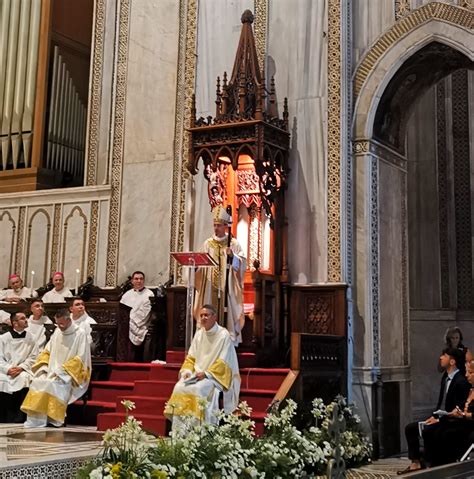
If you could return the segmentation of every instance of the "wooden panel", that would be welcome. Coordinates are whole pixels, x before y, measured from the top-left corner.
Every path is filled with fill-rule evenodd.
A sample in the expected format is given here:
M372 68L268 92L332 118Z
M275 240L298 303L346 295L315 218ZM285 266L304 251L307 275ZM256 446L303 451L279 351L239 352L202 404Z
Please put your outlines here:
M93 364L102 363L106 360L128 361L132 359L130 348L129 333L129 314L130 308L116 301L102 302L85 302L86 311L98 324L92 326L93 344L92 348ZM160 358L164 360L165 354L164 342L166 335L164 324L165 307L164 298L152 298L152 315L149 330L145 338L144 355L144 360L149 361ZM28 301L15 304L2 303L0 308L10 313L21 311L30 314ZM45 305L46 313L54 322L54 315L60 309L67 309L72 302L72 298L65 303L49 303ZM9 329L4 324L0 329L0 334ZM103 290L105 294L108 290Z
M310 403L314 397L320 397L326 401L332 401L337 394L347 395L347 338L343 336L317 335L310 334L292 333L291 348L291 370L300 370L299 401L305 403Z
M9 170L0 172L0 193L10 193L26 191L32 191L36 190L37 182L38 168L29 168L13 170Z
M346 307L346 285L308 285L294 286L289 286L290 296L290 313L291 331L296 332L312 334L346 336L347 332Z
M167 289L167 332L168 330L166 347L168 350L173 349L184 349L185 345L186 311L186 288L182 286L173 286Z

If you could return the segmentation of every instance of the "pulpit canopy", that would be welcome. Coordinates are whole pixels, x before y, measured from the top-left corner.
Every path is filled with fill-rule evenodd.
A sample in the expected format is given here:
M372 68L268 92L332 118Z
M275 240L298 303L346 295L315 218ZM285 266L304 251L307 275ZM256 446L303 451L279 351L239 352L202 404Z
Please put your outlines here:
M226 71L221 78L217 78L215 116L197 118L194 98L190 131L191 138L187 167L193 175L198 173L198 164L201 158L204 168L203 173L209 184L208 192L211 208L219 204L234 203L233 193L237 199L237 206L253 207L264 210L273 226L275 214L274 208L279 192L285 188L288 172L288 156L290 135L288 129L288 107L286 97L283 103L283 111L281 119L278 111L274 77L266 86L264 71L260 70L252 27L254 16L250 10L246 10L241 17L242 28L238 47L231 76L228 79ZM228 168L229 164L237 175L233 192L228 192Z

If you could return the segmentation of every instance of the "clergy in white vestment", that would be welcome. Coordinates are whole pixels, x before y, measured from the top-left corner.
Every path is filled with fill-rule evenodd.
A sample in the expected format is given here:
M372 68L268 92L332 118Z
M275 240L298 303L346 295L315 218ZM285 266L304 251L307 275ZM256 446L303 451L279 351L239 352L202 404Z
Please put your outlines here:
M68 311L60 309L55 315L55 320L57 327L43 351L38 357L32 368L34 375L30 388L21 408L28 415L24 427L45 427L49 423L57 427L61 426L65 419L67 406L82 396L87 390L91 373L91 353L86 334L83 329L73 324Z
M217 310L211 305L204 305L200 313L200 322L201 326L196 332L185 360L179 372L179 379L165 408L165 416L172 421L172 431L178 435L186 434L188 428L203 422L216 423L217 419L215 414L219 408L219 392L224 392L224 411L230 413L234 411L238 404L240 389L240 379L237 355L228 331L217 324Z
M16 274L9 275L9 288L3 291L0 299L4 302L17 303L23 300L33 297L37 297L36 291L32 291L31 289L24 286L23 281L20 276Z
M25 421L25 415L21 412L20 407L27 393L31 381L32 375L31 368L37 358L39 351L38 346L33 337L27 331L27 320L23 311L12 314L11 318L12 330L0 336L0 422L9 423L19 423Z
M246 257L239 243L235 238L231 238L230 247L228 247L228 237L226 230L232 219L222 206L217 206L213 211L213 219L214 235L206 240L201 250L209 254L218 263L217 267L198 268L195 279L196 291L194 310L195 319L198 320L198 316L203 304L212 304L217 306L219 320L223 318L225 291L227 256L232 257L232 262L228 276L228 297L226 326L236 347L242 342L241 331L245 321L244 308L243 285L246 268Z
M61 272L55 272L52 278L52 283L54 284L54 288L43 295L42 299L44 303L65 303L65 298L69 298L73 296L70 290L64 286L65 281L64 278L64 274Z
M83 329L87 336L89 344L92 344L92 325L97 323L93 318L88 315L85 309L85 304L83 300L79 298L75 298L72 303L69 309L71 314L71 318L74 324Z
M131 280L133 288L124 293L124 294L119 302L131 308L130 312L129 331L129 336L134 356L134 360L139 361L143 361L144 340L148 330L151 317L151 307L150 297L154 296L152 291L144 287L145 276L143 272L139 271L135 271L132 275Z
M28 319L28 333L33 337L35 341L38 345L39 351L42 351L46 343L47 339L46 333L45 324L53 324L49 317L44 314L44 307L42 299L34 299L31 304L30 308L31 314Z

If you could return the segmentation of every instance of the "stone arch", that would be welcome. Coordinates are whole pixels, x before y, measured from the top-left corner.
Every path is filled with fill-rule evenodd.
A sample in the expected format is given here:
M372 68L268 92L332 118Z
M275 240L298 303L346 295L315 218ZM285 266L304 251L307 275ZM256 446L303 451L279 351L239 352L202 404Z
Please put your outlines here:
M354 359L353 392L356 401L369 403L369 421L381 421L374 426L380 429L397 425L396 415L399 419L398 430L384 431L395 436L402 429L411 411L408 281L407 182L407 160L405 151L394 143L379 140L374 128L379 108L390 84L411 59L419 57L433 45L441 45L441 49L448 47L467 59L468 63L474 61L474 38L472 31L474 12L456 6L438 2L432 2L412 12L394 25L377 39L360 62L353 77L354 109L352 127L354 202L356 206L352 229L354 233L354 338ZM390 424L382 424L385 406L394 412ZM397 397L398 402L385 403L384 389L386 384L392 398Z
M436 2L432 2L414 11L398 22L390 29L378 38L361 60L355 72L353 80L353 87L355 102L353 121L353 136L355 140L372 138L374 119L382 94L390 81L406 60L411 57L419 50L433 42L438 42L448 46L462 53L467 57L474 61L474 37L472 29L474 22L474 12L452 5Z

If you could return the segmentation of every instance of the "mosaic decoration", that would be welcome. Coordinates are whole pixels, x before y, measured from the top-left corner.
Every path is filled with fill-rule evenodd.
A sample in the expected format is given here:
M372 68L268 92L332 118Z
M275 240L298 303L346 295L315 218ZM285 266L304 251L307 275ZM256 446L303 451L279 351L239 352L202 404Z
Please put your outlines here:
M474 306L473 297L472 264L471 210L470 156L469 131L469 105L466 99L468 95L468 70L459 70L452 74L452 111L453 123L452 128L455 139L453 143L454 175L455 226L456 232L456 260L457 282L457 307L461 309L470 309Z
M102 91L102 78L103 66L104 44L106 0L95 0L94 4L95 6L93 30L93 42L91 48L92 56L92 68L90 93L88 138L86 142L87 148L87 175L85 185L96 185L97 162L99 142L99 134L100 110Z
M354 97L358 96L364 83L382 56L395 44L404 36L426 22L433 19L455 24L468 30L472 30L472 26L474 21L474 12L464 9L460 9L458 6L437 2L426 4L407 15L396 23L380 37L365 56L358 68L355 75L353 87Z
M125 112L128 48L130 0L121 0L119 4L118 19L118 40L117 59L114 72L115 100L113 123L112 156L112 163L110 183L112 190L110 202L109 228L107 250L106 279L106 286L115 286L117 282L117 276L119 245L122 166L124 141Z

